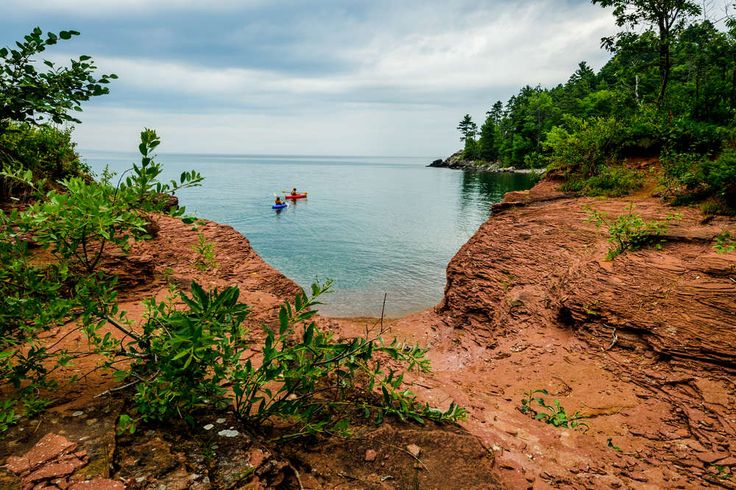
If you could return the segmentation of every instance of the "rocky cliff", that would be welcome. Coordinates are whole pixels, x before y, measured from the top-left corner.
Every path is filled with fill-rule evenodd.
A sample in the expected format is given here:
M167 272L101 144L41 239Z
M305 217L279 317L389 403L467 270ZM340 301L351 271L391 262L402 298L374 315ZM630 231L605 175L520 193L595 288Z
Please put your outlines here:
M448 265L445 297L435 311L442 335L434 338L436 371L428 393L444 393L471 407L471 418L465 426L496 451L498 469L507 485L518 488L524 485L583 488L702 488L712 486L735 488L736 457L736 254L716 254L713 238L723 230L736 230L736 219L703 216L697 209L665 206L659 199L642 196L618 199L577 198L557 191L556 183L545 180L530 191L510 193ZM627 212L633 202L635 212L647 218L662 218L675 211L682 217L672 222L659 247L647 247L606 260L608 233L586 220L590 207L614 217ZM523 393L532 389L547 389L547 404L559 399L568 416L579 410L589 427L583 431L561 430L533 420L518 411Z

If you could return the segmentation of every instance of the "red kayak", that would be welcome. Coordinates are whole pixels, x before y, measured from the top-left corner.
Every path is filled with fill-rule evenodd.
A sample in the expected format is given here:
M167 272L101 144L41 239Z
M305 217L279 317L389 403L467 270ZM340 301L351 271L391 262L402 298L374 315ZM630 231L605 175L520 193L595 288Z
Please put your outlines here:
M284 197L287 199L292 199L294 200L307 198L307 194L309 193L303 193L301 194L297 194L293 195L289 194Z

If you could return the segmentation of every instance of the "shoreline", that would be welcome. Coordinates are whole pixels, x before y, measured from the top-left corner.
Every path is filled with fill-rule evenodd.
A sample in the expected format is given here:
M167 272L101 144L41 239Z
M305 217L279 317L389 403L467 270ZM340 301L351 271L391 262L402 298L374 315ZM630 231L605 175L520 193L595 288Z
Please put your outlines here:
M451 400L469 409L469 418L457 428L449 426L411 426L387 419L382 426L360 428L357 457L336 448L329 440L315 443L306 450L272 447L263 464L286 460L298 466L314 488L328 488L343 481L338 473L349 470L367 478L377 470L362 455L394 443L421 445L424 470L417 473L424 487L467 487L471 481L492 487L523 488L527 486L596 487L696 486L705 483L711 465L736 465L736 429L720 421L736 419L736 400L723 373L736 373L736 342L727 327L729 318L735 317L733 255L717 255L711 248L712 237L725 227L736 227L736 218L716 217L705 223L696 208L677 208L684 216L668 230L663 249L645 248L605 262L608 235L585 220L585 205L620 215L633 199L639 212L648 217L667 215L672 209L656 198L583 198L563 193L547 178L528 190L507 193L485 222L458 251L447 266L445 291L439 304L408 315L383 319L367 316L315 318L321 328L343 338L374 333L427 348L433 371L406 375L411 389L420 400L446 408ZM255 253L246 237L230 226L209 221L195 229L173 218L159 217L159 236L135 246L128 257L116 257L110 269L122 274L122 306L135 320L143 313L142 298L165 295L168 281L186 290L193 279L208 287L240 286L242 302L251 305L253 325L274 323L281 303L301 288ZM76 384L71 397L48 411L52 432L61 429L75 438L89 438L89 454L127 454L137 446L155 445L160 456L190 460L163 436L181 437L175 428L160 428L123 439L110 438L122 406L119 400L95 397L103 390L117 386L112 378L97 373ZM545 389L571 415L578 411L586 418L587 431L553 427L518 411L525 391ZM141 453L139 474L170 485L193 477L185 468L161 473L158 462ZM204 273L193 267L198 231L216 246L218 268ZM386 456L399 475L412 472L416 461L400 451ZM33 440L12 428L8 438L26 441L3 451L18 454ZM218 459L234 460L238 447L224 444ZM101 430L117 453L99 449ZM64 375L90 368L96 359L91 357ZM81 411L101 424L79 424ZM71 346L85 341L78 335L64 339ZM102 476L122 477L120 469ZM319 471L304 470L298 460ZM455 468L449 476L442 469Z
M515 167L503 167L497 163L478 160L467 160L461 157L464 151L460 150L444 160L440 159L436 160L425 166L435 168L446 168L458 170L477 172L496 173L508 173L544 175L546 171L545 169L517 168Z

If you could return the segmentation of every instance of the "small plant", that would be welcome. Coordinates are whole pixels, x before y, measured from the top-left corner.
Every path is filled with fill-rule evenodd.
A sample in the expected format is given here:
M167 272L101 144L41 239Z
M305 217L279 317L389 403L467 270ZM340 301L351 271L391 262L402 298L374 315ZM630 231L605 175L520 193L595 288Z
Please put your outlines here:
M646 220L634 212L634 206L632 203L627 209L627 213L619 216L614 220L608 219L605 213L592 209L588 209L588 217L586 221L593 222L598 227L604 226L608 229L610 245L606 259L611 260L628 250L636 250L648 245L653 245L659 250L664 241L662 237L667 231L669 222L682 216L674 214L669 215L663 220Z
M10 426L14 425L18 421L19 417L15 412L12 400L0 400L0 435L8 430Z
M729 480L733 477L733 473L731 467L725 465L711 464L709 467L709 472L707 476L723 481L724 480Z
M214 244L208 241L202 232L198 232L198 243L193 248L197 255L194 264L197 269L201 271L206 271L216 269L218 265L216 258L215 248Z
M728 231L724 231L719 234L715 237L715 242L714 247L718 253L728 253L736 251L736 238Z
M621 452L622 451L621 448L613 443L612 438L608 438L607 442L607 446L617 452Z
M557 399L553 400L553 405L548 405L542 396L536 396L539 394L548 395L547 390L542 389L526 391L521 401L520 411L525 414L529 414L534 420L539 420L557 427L576 429L585 431L590 427L585 423L579 420L586 418L577 411L573 415L568 414ZM537 408L532 405L536 404Z
M116 432L119 435L126 434L124 433L132 434L136 433L137 425L135 420L127 414L121 414L119 418L117 427Z
M159 303L153 298L148 301L143 331L128 348L126 355L138 360L132 367L130 375L141 382L137 383L134 398L139 419L143 421L163 421L178 415L193 423L193 413L205 407L224 408L230 403L223 383L230 379L248 342L243 324L249 312L248 306L238 303L239 289L232 286L220 291L216 290L206 291L195 282L192 286L191 296L181 292L178 299L186 305L184 310L175 309L176 299L172 296Z

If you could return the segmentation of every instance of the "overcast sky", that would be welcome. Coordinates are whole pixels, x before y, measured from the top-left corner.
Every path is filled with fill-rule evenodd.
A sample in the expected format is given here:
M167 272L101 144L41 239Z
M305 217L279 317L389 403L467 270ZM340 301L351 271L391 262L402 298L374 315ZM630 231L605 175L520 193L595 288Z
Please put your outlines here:
M611 13L584 0L457 0L0 0L0 46L10 45L37 25L46 30L76 29L83 34L48 50L46 58L61 60L82 54L92 55L103 72L119 74L109 94L86 103L74 137L82 149L135 150L140 128L156 128L163 139L162 152L337 155L446 156L460 146L455 126L466 112L478 120L496 99L506 100L525 84L549 86L565 81L583 59L598 69L609 57L599 46L601 37L616 32Z

